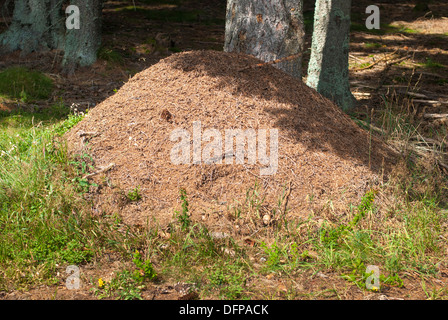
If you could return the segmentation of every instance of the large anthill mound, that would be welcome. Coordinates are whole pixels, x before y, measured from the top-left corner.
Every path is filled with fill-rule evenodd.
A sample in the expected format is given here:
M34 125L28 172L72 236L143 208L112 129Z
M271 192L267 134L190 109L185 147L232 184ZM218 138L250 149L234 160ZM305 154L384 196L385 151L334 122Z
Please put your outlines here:
M94 108L68 135L70 145L75 154L83 148L93 156L96 168L111 168L92 177L100 186L96 197L97 211L119 211L128 223L143 223L156 220L163 224L171 220L175 211L180 209L179 189L184 188L187 192L192 219L225 215L226 211L247 199L246 192L258 184L259 199L265 197L260 215L277 207L279 198L287 198L288 215L306 215L316 206L330 204L336 210L347 208L349 203L358 203L360 199L390 163L391 153L385 146L360 128L334 104L301 82L270 66L247 68L261 62L247 55L209 51L177 53L136 75L115 94ZM254 165L246 157L242 164L226 164L225 131L231 129L254 129L257 136L257 149L263 140L262 129L266 129L267 156L276 149L270 147L270 140L275 141L273 128L278 130L278 168L273 175L260 175L260 169L267 167L258 155ZM203 159L193 164L193 122L200 122L200 129L196 129L196 138L215 128L222 138L222 153L211 154L223 159L221 164L207 164ZM187 130L191 138L182 146L191 149L188 164L174 163L170 155L179 145L179 140L171 141L170 136L181 129ZM136 201L124 200L127 193L140 187L141 199ZM207 141L204 136L198 150L204 152L214 140Z

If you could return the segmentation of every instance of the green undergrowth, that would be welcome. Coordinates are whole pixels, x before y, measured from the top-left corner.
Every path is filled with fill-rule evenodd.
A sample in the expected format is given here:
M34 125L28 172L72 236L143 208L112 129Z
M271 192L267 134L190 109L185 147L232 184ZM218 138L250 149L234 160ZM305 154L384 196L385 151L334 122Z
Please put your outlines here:
M89 214L90 203L84 198L87 180L79 176L85 163L81 156L69 156L63 134L82 119L83 115L69 114L64 120L50 119L47 113L38 113L14 112L0 114L0 259L1 273L0 288L23 288L40 283L54 283L57 266L67 264L81 265L92 260L101 249L122 242L117 240L117 235L111 235L112 230L107 223L100 221Z
M52 80L41 72L30 70L24 67L10 67L0 72L0 97L11 99L19 100L26 103L31 101L43 99L48 99L53 89L53 84Z
M426 58L426 61L423 63L418 64L425 68L434 69L439 69L444 68L444 65L437 62L430 58Z
M403 26L398 26L389 24L381 23L379 29L368 29L365 24L364 22L359 21L359 19L353 19L351 23L351 29L349 29L353 32L361 32L378 35L392 34L396 33L415 34L419 33L419 31Z
M284 221L278 218L276 224L262 226L257 222L258 210L265 206L264 200L256 191L256 187L247 193L247 201L237 215L232 217L237 221L244 220L259 227L257 235L243 241L239 237L226 234L219 237L213 235L205 224L190 219L187 190L180 189L182 211L175 213L173 223L166 229L151 228L146 234L145 254L158 274L157 281L182 282L190 285L190 291L198 292L200 298L217 297L221 299L251 299L269 296L264 287L257 287L256 280L272 276L284 279L299 277L305 272L334 274L366 291L370 274L366 272L368 266L377 266L380 271L379 279L380 287L373 290L381 292L389 287L403 288L406 284L406 273L415 272L425 277L435 277L444 266L446 245L443 236L447 232L446 225L448 214L440 211L439 199L428 197L419 200L402 198L394 204L393 208L381 205L384 190L371 189L361 198L359 203L348 208L344 219L338 221L328 218L317 225L312 213L307 219ZM312 297L304 293L288 290L283 298Z
M150 260L146 260L137 249L133 255L132 263L133 261L133 267L129 269L125 269L121 271L116 271L114 277L109 281L105 281L101 278L98 279L97 286L92 288L92 290L99 299L112 298L124 300L142 300L141 290L145 288L145 282L149 281L153 281L157 278L157 274L154 269L153 265Z
M91 215L93 204L88 196L91 189L99 187L86 177L96 167L87 145L83 153L69 156L63 135L82 119L83 115L70 114L56 118L45 112L0 113L0 291L61 282L57 275L61 265L83 265L96 262L106 252L119 253L122 262L129 262L125 267L115 272L112 278L101 277L90 279L88 284L98 299L143 299L145 292L151 285L182 283L199 298L252 299L271 297L289 299L314 297L318 293L297 291L290 280L306 281L310 275L321 273L336 276L363 290L367 290L367 283L372 275L366 271L368 266L377 266L379 271L380 292L392 286L400 289L407 286L409 273L416 273L424 277L437 277L446 264L448 213L446 209L446 177L404 156L404 171L385 183L376 185L342 211L334 209L331 203L296 217L290 216L287 204L290 189L285 185L276 203L267 203L259 183L247 191L245 201L229 205L226 218L230 223L222 230L216 230L217 225L194 219L188 189L179 189L180 210L173 212L171 224L162 228L154 221L143 227L125 225L117 212L105 212L99 216ZM404 140L414 129L408 119L398 117L391 106L387 106L375 122L382 130L382 137L389 141ZM126 205L133 205L145 197L144 189L137 186L125 193ZM442 298L444 292L432 291L427 286L423 289L431 296ZM277 293L279 282L287 283L286 290ZM266 287L263 279L274 281L272 286ZM308 194L307 200L312 204L314 197ZM54 110L63 110L60 104Z
M120 53L113 49L107 48L103 46L98 50L97 56L98 58L107 62L111 65L122 65L124 60L122 55Z

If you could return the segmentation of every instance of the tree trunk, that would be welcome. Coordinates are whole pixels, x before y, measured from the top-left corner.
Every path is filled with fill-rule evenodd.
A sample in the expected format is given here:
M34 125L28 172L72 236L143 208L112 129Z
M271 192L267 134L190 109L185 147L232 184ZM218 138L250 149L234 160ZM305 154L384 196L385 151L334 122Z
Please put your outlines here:
M64 47L64 51L65 51L63 60L64 72L71 74L79 66L87 66L92 64L96 61L98 49L100 48L101 42L101 22L102 0L72 0L71 4L79 7L80 15L80 29L67 29Z
M63 45L63 41L64 25L58 21L61 20L61 11L62 3L58 0L15 0L12 22L7 31L0 35L0 53L6 53L21 49L21 54L25 55L33 51L39 51L55 49L61 49Z
M0 54L21 50L22 57L34 51L41 51L57 49L64 50L63 71L71 74L77 66L85 66L93 64L96 60L98 51L101 41L101 18L102 0L72 0L70 4L78 6L80 14L80 29L66 29L66 23L65 4L65 0L15 0L12 22L8 29L0 35Z
M324 96L332 100L343 109L347 110L354 107L356 101L350 91L348 64L350 21L350 16L351 0L316 0L314 20L314 29L312 39L311 55L308 70L307 85L315 89Z
M225 36L224 50L228 52L239 52L252 55L266 62L291 56L302 53L304 40L303 7L303 0L227 0L227 6ZM301 79L301 72L302 58L300 55L292 59L278 63L276 66L295 77Z

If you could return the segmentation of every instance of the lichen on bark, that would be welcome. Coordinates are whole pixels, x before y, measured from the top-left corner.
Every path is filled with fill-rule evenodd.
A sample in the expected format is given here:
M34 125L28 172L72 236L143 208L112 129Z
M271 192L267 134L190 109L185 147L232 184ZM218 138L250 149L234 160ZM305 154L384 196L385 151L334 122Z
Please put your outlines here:
M102 0L72 0L71 4L78 6L83 15L80 15L80 29L68 29L65 36L63 64L65 72L70 74L79 66L87 66L93 64L97 58L97 51L99 50L101 43L101 22Z
M101 18L102 0L15 0L12 21L8 29L0 35L0 55L18 50L20 50L22 57L34 51L64 50L63 65L63 72L72 73L77 66L86 66L96 62L97 54L101 41ZM66 16L64 8L68 4L79 6L81 24L79 29L67 29L65 24Z
M350 90L348 63L349 46L350 16L351 0L317 0L315 10L314 27L312 41L311 55L308 70L307 85L315 89L324 96L332 100L344 110L351 109L355 104L355 100Z
M22 55L26 55L34 51L40 51L56 49L61 49L63 42L63 25L59 23L62 2L57 0L15 0L12 21L9 27L4 33L0 34L0 53L5 53L20 50Z

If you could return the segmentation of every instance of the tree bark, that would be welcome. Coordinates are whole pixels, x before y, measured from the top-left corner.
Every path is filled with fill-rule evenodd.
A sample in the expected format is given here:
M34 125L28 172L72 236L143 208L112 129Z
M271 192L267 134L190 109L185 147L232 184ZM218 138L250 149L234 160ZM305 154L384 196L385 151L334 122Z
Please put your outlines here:
M15 0L12 22L8 29L0 35L0 54L8 53L17 50L21 50L21 56L26 55L34 51L42 51L59 49L64 51L63 64L63 71L72 74L76 67L91 65L97 60L97 52L101 43L101 18L102 0L72 0L70 4L78 6L80 13L80 29L67 29L65 23L66 19L65 8L67 0Z
M239 52L252 55L263 61L267 62L295 55L302 53L304 40L303 7L303 0L227 0L227 7L224 50L228 52ZM276 64L277 67L295 77L301 79L302 56L300 55L293 59Z
M312 39L311 55L308 70L307 85L315 89L324 96L332 100L344 110L351 109L355 104L355 99L351 93L350 89L348 63L351 0L316 0L314 20L314 29Z
M92 64L96 61L98 49L100 48L101 42L101 22L102 0L72 0L71 4L79 7L80 13L80 29L67 29L64 46L64 56L63 60L64 72L70 74L79 66L87 66Z
M15 0L12 22L8 29L4 33L0 34L0 53L6 53L21 49L21 54L25 55L33 51L39 51L55 49L61 49L63 45L63 24L60 23L62 2L58 0Z

